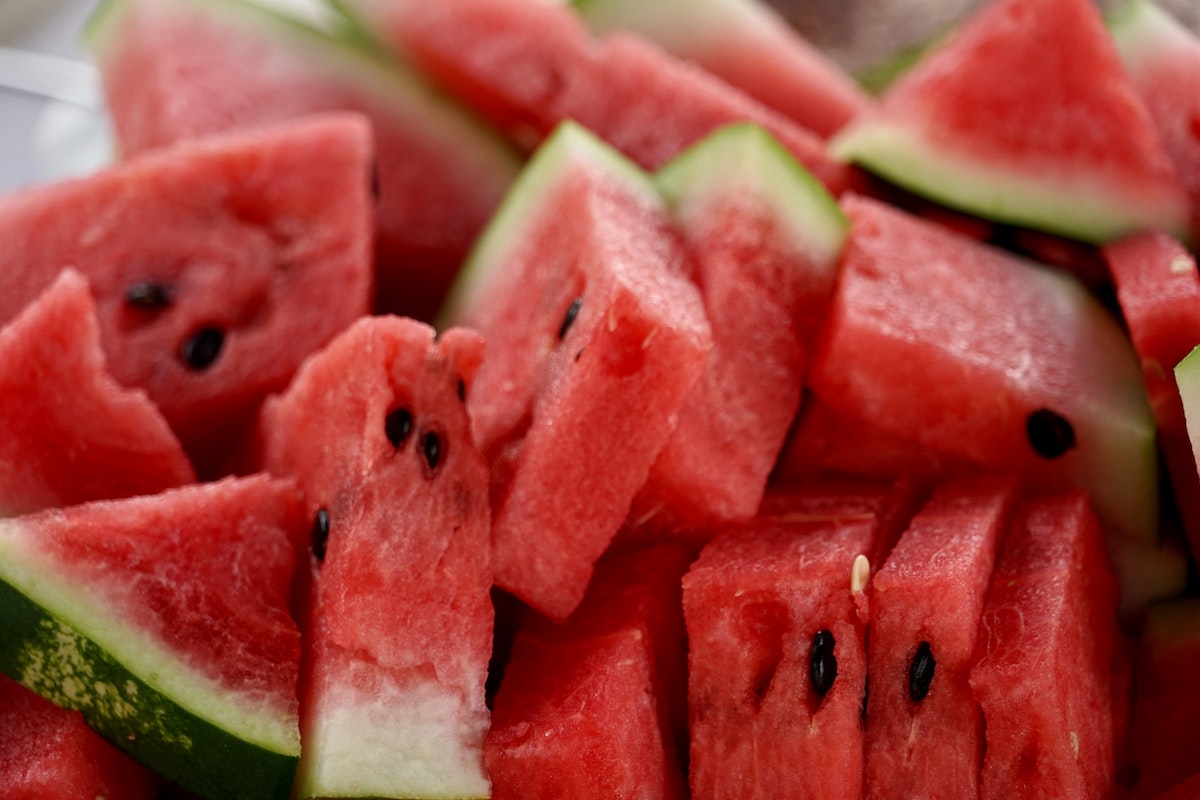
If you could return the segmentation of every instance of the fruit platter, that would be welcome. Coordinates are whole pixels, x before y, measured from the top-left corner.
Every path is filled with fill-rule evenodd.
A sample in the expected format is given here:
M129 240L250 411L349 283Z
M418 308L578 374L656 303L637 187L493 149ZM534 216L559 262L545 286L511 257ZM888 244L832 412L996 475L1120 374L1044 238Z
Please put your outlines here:
M795 3L754 0L99 0L76 25L105 138L102 158L0 192L0 798L15 800L303 800L307 798L1115 798L1200 798L1200 577L1200 91L1198 22L1169 0L981 0L903 46L846 50L813 34Z

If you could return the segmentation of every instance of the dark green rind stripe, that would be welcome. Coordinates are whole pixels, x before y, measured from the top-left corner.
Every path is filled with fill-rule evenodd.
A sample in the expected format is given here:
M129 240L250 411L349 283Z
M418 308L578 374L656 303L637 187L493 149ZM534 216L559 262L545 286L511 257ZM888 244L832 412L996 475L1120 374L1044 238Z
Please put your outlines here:
M285 800L290 796L299 756L275 752L244 740L186 710L127 669L84 634L59 620L6 582L0 580L0 671L59 705L80 711L89 724L108 740L160 774L199 795L214 800Z

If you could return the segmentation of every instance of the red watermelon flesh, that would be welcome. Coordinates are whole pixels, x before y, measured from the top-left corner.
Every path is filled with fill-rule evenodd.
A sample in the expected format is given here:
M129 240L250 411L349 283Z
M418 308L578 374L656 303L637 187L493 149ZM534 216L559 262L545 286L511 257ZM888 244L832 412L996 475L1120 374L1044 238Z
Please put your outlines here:
M968 682L986 591L1015 492L1015 483L1001 479L986 478L948 483L939 488L915 516L872 581L868 674L870 678L865 745L865 794L866 798L976 797L984 744L983 715Z
M1128 0L1111 14L1109 25L1117 48L1139 97L1147 109L1174 164L1190 200L1191 212L1191 239L1200 235L1200 97L1195 90L1197 76L1200 72L1200 38L1152 0Z
M7 516L98 500L148 494L194 482L195 476L179 442L156 407L142 392L119 386L107 372L94 305L85 277L68 268L42 295L0 330L0 395L6 399L0 409L0 438L6 443L0 462L0 512Z
M80 713L58 707L0 673L0 782L6 800L75 800L110 797L114 800L153 800L159 791L161 779L109 743L88 727Z
M1165 791L1152 795L1157 800L1193 800L1200 795L1200 772L1196 772Z
M590 129L646 169L657 169L689 145L720 126L742 120L758 121L774 135L836 195L851 182L851 171L828 156L821 138L753 100L698 67L676 59L642 38L618 33L599 39L592 37L572 7L535 0L451 0L447 2L346 0L341 3L361 18L368 30L377 31L447 90L494 121L513 138L534 146L567 118Z
M794 798L861 797L863 772L863 710L867 681L866 626L863 575L852 578L859 556L871 557L878 549L878 526L873 518L750 524L719 534L706 547L683 580L683 603L689 641L690 781L693 796L711 798Z
M487 720L484 686L493 633L487 468L472 441L462 393L474 392L472 381L482 355L482 342L474 332L450 329L436 339L433 328L410 319L379 316L358 321L305 364L287 391L265 404L260 428L264 465L277 474L294 476L303 492L314 531L307 670L302 712L303 744L298 790L301 797L486 797L488 786L481 759Z
M647 175L581 127L567 123L538 151L482 239L453 294L446 321L479 329L488 341L488 352L468 401L475 439L492 468L493 537L498 585L553 618L566 618L582 598L594 564L623 524L631 502L669 436L680 409L698 379L712 341L698 290L688 281L688 262L674 223Z
M1188 227L1187 200L1178 176L1145 106L1141 103L1092 0L998 0L985 5L888 88L876 107L843 130L831 145L833 152L916 192L986 218L1100 243L1140 230L1163 229L1181 235Z
M1200 767L1200 743L1195 734L1195 721L1200 711L1200 679L1195 668L1200 656L1200 600L1191 597L1153 607L1149 610L1136 653L1131 729L1135 768L1139 776L1132 795L1137 798L1152 798L1193 773Z
M355 115L331 115L259 130L184 143L76 180L23 190L0 200L0 260L8 266L6 288L0 296L0 322L9 320L54 281L64 263L86 275L96 300L102 342L110 371L121 384L144 389L176 431L201 476L216 472L243 430L250 426L263 396L284 386L302 359L369 308L373 202L368 184L372 150L367 122Z
M1104 248L1104 255L1115 284L1119 303L1133 343L1141 360L1143 375L1158 428L1158 440L1193 553L1200 553L1200 484L1174 368L1200 341L1200 278L1194 258L1173 238L1161 233L1148 233L1131 237Z
M680 798L687 795L679 753L686 751L686 647L682 614L680 580L693 556L686 548L672 543L608 556L597 564L596 574L582 603L563 624L533 613L519 633L497 697L486 752L495 798L561 797L586 798Z
M104 80L106 100L123 154L127 157L177 141L329 111L356 111L368 116L373 127L379 197L376 248L376 310L432 319L469 247L499 203L518 168L517 157L494 134L424 82L411 68L371 55L361 47L311 30L240 0L151 2L143 0L112 0L89 27L90 41Z
M1157 539L1157 474L1154 423L1134 350L1113 317L1075 279L955 234L865 198L853 197L842 202L853 224L827 324L810 372L809 387L818 400L842 419L862 422L858 450L868 456L871 431L883 432L889 454L899 463L904 439L910 440L914 466L969 464L992 471L1013 472L1038 489L1076 487L1088 489L1112 537L1153 544Z
M632 31L653 40L678 59L694 62L759 101L823 137L829 137L873 103L869 95L834 62L796 32L769 4L748 0L658 0L652 4L635 0L575 0L574 4L593 32L600 35L616 30Z
M1077 492L1022 501L1014 511L1013 522L994 570L979 629L977 661L971 671L970 684L985 714L986 752L980 778L980 798L1042 797L1047 798L1102 798L1114 796L1114 719L1111 681L1117 657L1116 584L1106 555L1102 533L1085 495Z
M765 130L745 123L722 128L669 163L657 177L696 265L695 274L713 334L713 347L699 382L681 411L678 423L634 504L633 516L645 520L663 507L662 516L687 520L749 518L758 509L767 479L799 406L807 367L828 305L848 224L831 197Z

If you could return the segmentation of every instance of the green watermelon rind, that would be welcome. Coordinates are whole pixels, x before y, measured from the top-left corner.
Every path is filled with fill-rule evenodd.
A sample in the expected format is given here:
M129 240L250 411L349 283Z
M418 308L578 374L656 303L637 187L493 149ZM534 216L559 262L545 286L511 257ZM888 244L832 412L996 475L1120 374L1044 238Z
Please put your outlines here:
M327 31L280 11L241 0L169 0L179 7L190 8L218 19L245 27L248 31L285 44L307 62L361 90L382 108L436 132L440 141L472 161L479 182L506 186L521 168L521 158L501 137L473 114L425 80L415 68L401 61L393 52L384 50L348 21ZM120 46L121 18L134 3L130 0L103 0L86 22L84 37L97 63L104 64L111 50Z
M1050 164L1023 173L1018 165L1007 164L1000 158L986 158L957 147L953 142L933 142L915 127L878 119L855 122L830 142L830 154L844 162L853 163L882 178L926 198L991 221L1047 232L1089 243L1103 244L1141 230L1162 229L1183 239L1188 231L1187 206L1179 192L1141 195L1118 179L1107 181L1094 171L1055 175Z
M743 122L727 125L699 141L662 167L654 176L671 212L684 223L698 209L736 193L743 187L750 196L765 199L774 212L773 218L788 226L784 236L815 264L831 265L839 258L849 234L850 222L828 190L768 131L753 123Z
M508 193L477 241L450 290L436 324L441 330L458 324L492 295L494 282L502 276L496 274L498 269L511 261L508 255L522 244L525 231L537 224L538 212L545 208L544 196L554 185L556 176L562 174L567 164L579 161L592 164L612 178L621 180L635 195L646 199L647 204L661 208L663 200L652 177L633 162L578 123L566 121L555 128L533 155L511 186Z
M21 546L18 522L0 522L0 619L0 670L58 705L81 711L89 724L113 743L161 774L200 795L213 798L288 798L299 760L299 730L296 715L277 710L249 694L225 690L185 664L148 635L122 620L119 614Z

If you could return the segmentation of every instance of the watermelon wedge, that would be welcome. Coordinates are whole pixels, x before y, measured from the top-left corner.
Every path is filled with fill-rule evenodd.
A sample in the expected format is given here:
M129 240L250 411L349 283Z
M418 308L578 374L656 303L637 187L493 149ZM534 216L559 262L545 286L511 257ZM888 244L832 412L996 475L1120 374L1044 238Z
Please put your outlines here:
M633 516L644 521L658 513L685 520L748 518L758 509L767 480L799 406L807 369L832 294L837 264L850 225L826 190L765 129L746 123L729 126L710 135L665 166L656 177L696 265L695 275L714 338L703 375L682 409L677 425L634 504Z
M1189 226L1188 202L1179 178L1146 107L1140 102L1097 8L1090 0L995 0L967 19L953 35L935 47L885 91L875 110L858 118L831 142L832 152L913 191L988 219L1052 232L1101 244L1139 230L1161 229L1182 237Z
M159 774L205 798L288 798L300 750L296 688L300 665L300 636L290 611L297 534L304 529L295 485L258 476L175 489L156 495L88 504L0 521L0 613L6 622L0 629L0 670L60 706L81 711L89 725Z
M480 241L451 296L444 322L479 329L489 348L467 401L474 437L492 470L493 537L497 584L552 618L565 619L582 599L594 565L623 524L632 501L670 435L679 411L702 372L713 339L698 290L689 280L689 262L670 213L649 176L583 128L567 122L538 150Z
M106 741L88 727L80 713L58 707L0 673L0 780L6 800L72 800L107 797L129 800L154 800L163 782L152 772Z
M69 267L25 310L0 330L0 395L6 399L0 407L0 439L6 443L0 455L0 515L9 516L91 501L150 494L196 481L184 450L155 405L141 391L122 388L107 372L95 307L85 277Z
M501 200L519 167L517 156L479 120L428 85L412 68L371 51L347 34L335 35L315 30L287 16L241 0L106 0L94 14L87 31L89 43L103 78L106 101L124 157L186 139L279 122L318 112L351 111L366 114L372 125L378 193L375 286L375 310L432 319L471 244Z
M602 36L619 30L642 35L681 60L693 62L764 104L826 139L871 106L874 101L836 63L800 35L769 4L750 0L661 0L651 3L635 0L574 0L573 4L594 34Z
M169 421L202 477L221 473L226 459L252 425L260 402L269 392L283 388L302 359L369 308L373 206L369 177L373 152L368 124L359 115L344 114L309 118L277 127L185 143L80 179L28 189L0 199L0 263L4 263L5 291L0 294L0 323L11 319L56 279L63 265L72 265L87 278L95 298L102 342L110 372L120 384L144 389Z
M364 29L411 59L433 81L493 121L513 139L533 149L561 123L570 119L589 129L644 168L654 170L715 129L736 121L754 121L766 128L836 195L854 180L854 172L827 155L822 138L759 103L704 70L673 57L641 37L620 33L594 38L574 9L564 4L534 0L446 0L434 4L420 0L338 0Z
M448 329L436 340L433 328L410 319L376 315L357 322L306 363L286 392L267 401L261 424L263 462L273 473L294 477L302 491L312 531L309 598L303 613L307 638L301 720L303 743L297 797L453 798L488 797L488 781L483 768L483 740L488 724L484 685L492 643L493 614L487 467L473 445L463 400L482 355L482 343L474 332Z
M871 687L866 708L864 784L866 798L976 797L984 747L983 715L968 683L974 661L976 636L992 571L1017 490L1012 480L988 478L944 484L918 512L872 580L868 673Z
M979 652L969 683L985 714L986 752L980 776L980 798L1103 798L1115 796L1114 729L1112 678L1118 658L1117 593L1101 530L1083 493L1068 493L1023 501L1014 510L1013 521L991 579L979 631Z

